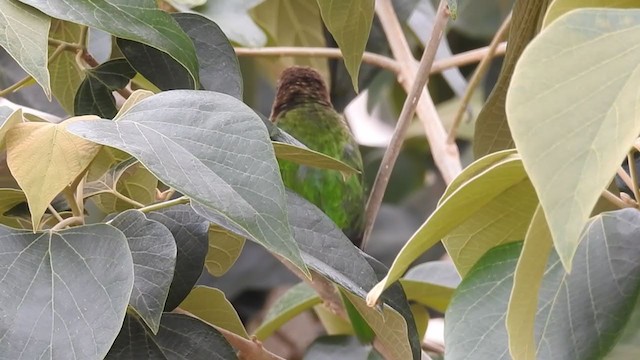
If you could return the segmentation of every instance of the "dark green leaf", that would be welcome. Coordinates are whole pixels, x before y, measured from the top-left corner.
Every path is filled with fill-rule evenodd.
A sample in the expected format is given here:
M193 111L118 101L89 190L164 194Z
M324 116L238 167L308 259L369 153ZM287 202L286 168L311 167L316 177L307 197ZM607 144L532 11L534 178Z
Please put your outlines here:
M20 0L24 3L32 6L53 17L97 28L118 37L146 44L167 53L186 68L196 83L198 78L198 64L193 44L187 36L167 13L158 9L154 0L139 0L134 2L121 0L97 0L93 1L79 0Z
M640 231L640 212L634 208L599 214L591 220L586 229L575 256L572 273L567 275L555 251L550 255L540 291L535 326L538 359L590 359L602 357L611 349L631 314L636 303L640 286L640 249L637 245L637 235ZM513 243L494 248L479 261L458 287L446 315L445 336L447 340L446 359L502 359L509 354L505 322L506 312L512 286L514 269L523 243Z
M106 62L92 69L86 70L86 76L80 85L77 91L74 102L74 112L76 116L83 115L97 115L103 118L113 118L116 114L118 110L112 92L124 88L136 74L127 61L123 59L114 59Z
M234 350L217 330L196 319L186 315L170 313L165 313L162 317L158 334L154 335L137 319L131 315L127 315L121 331L106 358L110 359L136 360L140 359L151 360L175 359L192 360L232 360L237 358Z
M134 285L129 304L150 328L152 332L157 333L162 314L173 277L176 260L176 244L171 232L161 223L147 219L144 214L136 210L128 210L117 215L109 224L122 231L127 238L134 262Z
M367 360L372 352L375 352L371 345L363 345L356 337L344 335L334 335L332 336L323 336L318 338L310 345L305 354L304 359L307 360L331 360L338 359L361 360Z
M111 225L100 224L78 227L57 232L49 231L36 233L0 226L0 313L0 341L1 357L8 359L31 359L65 357L70 354L82 359L100 359L104 357L120 330L130 296L134 280L132 257L125 236Z
M239 63L234 50L231 44L217 24L204 17L196 14L186 13L174 13L173 17L192 40L196 49L200 70L199 74L200 78L200 83L205 90L221 92L235 97L242 100L243 84Z
M176 308L187 296L202 273L208 246L208 221L196 213L187 205L180 205L147 214L147 217L162 224L169 229L175 239L177 250L177 255L173 280L170 287L165 306L165 311L170 311Z
M284 256L306 273L306 269L288 224L285 194L274 153L262 120L249 108L237 99L224 94L206 91L183 91L164 92L150 97L136 104L116 122L103 120L78 122L69 126L72 132L93 141L125 151L136 157L160 180L208 208L210 212L217 214L233 227L228 230L242 229L243 235L261 244L271 251Z

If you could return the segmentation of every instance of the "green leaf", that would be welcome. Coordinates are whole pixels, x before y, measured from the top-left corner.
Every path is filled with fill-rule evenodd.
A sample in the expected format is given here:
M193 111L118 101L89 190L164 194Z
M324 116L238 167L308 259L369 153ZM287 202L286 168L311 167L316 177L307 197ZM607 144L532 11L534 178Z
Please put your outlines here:
M326 43L323 32L323 24L319 9L314 1L282 0L266 0L253 10L253 19L270 35L269 45L280 46L313 47L325 47ZM319 71L325 78L329 80L329 71L326 59L318 58L278 59L279 63L283 67L298 65L310 66Z
M331 33L339 46L343 55L345 65L351 77L354 89L358 92L358 76L363 53L364 53L374 17L374 0L357 0L353 1L331 0L317 0L323 20L327 28Z
M208 0L206 4L197 10L220 26L228 38L234 42L246 47L262 47L266 45L267 41L267 36L251 17L248 12L253 8L265 0L237 0L233 1L221 0Z
M129 210L119 214L109 223L123 232L127 239L133 259L135 280L129 304L150 328L153 333L157 333L159 328L162 314L173 277L176 260L176 244L171 232L161 223L147 219L144 214L136 210Z
M540 287L549 255L552 250L552 239L542 209L538 206L525 239L523 248L515 270L512 289L506 317L506 326L509 339L510 352L517 359L535 359L536 350L535 345L534 327L537 307L537 300Z
M51 90L49 73L47 66L48 56L47 52L48 36L51 20L48 16L16 0L0 0L0 32L4 34L0 38L0 46L6 50L26 72L34 78L43 89L47 98L51 101Z
M172 311L186 298L202 273L205 258L207 251L207 237L208 221L196 213L187 205L179 205L159 211L148 213L147 217L162 224L167 227L174 237L177 249L174 274L164 307L165 311Z
M116 122L106 120L85 122L72 125L73 131L79 135L102 144L118 148L133 155L164 183L198 202L200 213L214 223L221 218L228 224L232 224L230 231L241 230L241 234L261 244L271 251L285 257L306 273L306 269L288 224L284 190L271 144L261 119L249 108L238 100L228 95L205 91L183 91L164 92L145 99L133 107ZM218 216L212 220L210 214Z
M640 49L628 46L640 33L640 11L624 10L582 9L571 12L553 23L532 41L517 65L507 100L507 112L512 133L526 170L537 191L553 237L555 247L566 269L570 271L574 252L578 245L580 234L602 192L608 185L625 155L640 132L640 119L636 115L638 105L636 91L640 85L640 73L637 60L640 56ZM558 47L566 50L558 53Z
M26 197L23 191L18 189L2 188L0 191L0 215L4 215L8 211L12 209L15 206L26 201Z
M78 89L85 76L85 71L78 63L75 58L76 53L68 51L64 51L48 64L51 80L51 85L52 93L63 109L69 114L74 114L74 100ZM79 43L83 27L81 25L56 19L53 19L49 36L54 39L70 43ZM56 50L56 46L49 45L48 51L51 53Z
M359 174L360 172L352 167L343 162L321 153L307 148L282 142L274 141L272 143L274 148L275 154L278 159L291 161L299 164L317 168L336 170L341 172L344 174Z
M239 63L232 45L217 24L206 18L196 14L184 13L174 13L173 17L192 40L196 49L199 65L200 83L204 89L224 93L235 97L242 100L243 86L242 76Z
M628 322L618 341L616 343L614 347L604 358L606 360L632 359L639 353L640 349L640 299L636 303L634 310L630 315Z
M5 106L1 106L0 109L0 150L4 150L6 146L6 134L8 130L16 124L20 123L24 121L21 107L15 110Z
M409 301L416 302L441 312L445 311L450 301L454 291L460 281L460 277L451 262L447 261L432 261L421 264L410 269L404 277L399 281L403 288Z
M140 321L131 315L127 315L121 331L105 359L111 360L120 359L174 359L207 360L215 359L234 360L238 359L234 350L220 333L212 327L192 317L183 314L165 313L162 317L162 321L157 335L153 335Z
M549 6L545 15L542 28L545 28L561 16L570 11L581 8L638 8L638 2L634 0L554 0Z
M51 16L56 18L97 28L118 37L147 44L170 55L187 69L196 84L198 80L198 66L194 47L192 42L167 13L158 9L154 0L139 0L134 3L120 0L98 0L94 1L76 0L20 0L24 3L32 6Z
M338 356L342 359L356 359L363 360L368 359L372 352L375 352L371 345L367 344L362 344L356 337L344 335L331 335L319 337L310 345L305 353L304 360L333 360Z
M515 3L512 17L514 21L510 28L508 40L509 45L503 61L503 65L496 83L476 121L473 148L475 157L478 158L496 151L513 148L514 144L509 127L505 107L507 92L517 62L525 48L537 33L539 20L543 15L550 0L522 0ZM477 12L470 12L470 17L482 19ZM468 1L469 4L480 4L480 1Z
M511 201L515 201L514 197L522 193L518 190L529 182L521 161L517 155L510 155L474 177L451 194L432 214L401 250L394 261L387 276L370 291L367 297L367 302L371 304L375 303L384 289L398 279L421 254L439 241L453 230L464 224L467 219L475 220L482 217L483 212L495 206L495 202L505 197ZM477 258L482 255L479 251L486 251L495 240L489 237L485 237L484 241L478 245L480 249L476 253L464 244L451 243L460 247L459 252L452 252L452 257L459 271L474 263ZM459 176L464 176L466 170ZM477 244L467 244L472 247ZM468 250L464 254L461 250Z
M0 320L2 357L10 359L36 359L44 356L55 357L59 354L75 354L77 358L100 359L105 356L121 328L134 280L132 259L124 235L112 226L100 224L77 227L57 232L48 231L35 233L28 231L11 229L0 225Z
M249 340L249 336L236 311L223 292L214 288L203 286L196 286L183 301L180 305L181 309L185 310L210 324L232 332Z
M260 326L255 330L254 334L258 340L264 341L283 325L296 316L312 308L317 305L322 303L322 300L316 292L307 284L302 282L290 288L274 302L264 317Z
M100 146L69 133L66 129L68 125L80 119L76 118L58 124L28 122L14 125L7 133L7 164L12 174L26 195L28 200L34 230L38 228L41 218L50 202L78 176L87 168L99 150Z
M624 328L638 299L640 287L640 250L637 246L637 235L640 230L640 211L633 209L625 209L596 216L588 224L574 259L574 268L571 274L566 274L557 253L551 252L540 288L535 316L536 359L576 359L601 358L610 350ZM499 246L487 253L461 283L446 314L445 331L447 346L445 355L447 359L466 359L472 354L475 359L495 359L497 354L508 354L508 346L505 319L516 265L520 252L521 242Z
M219 277L225 274L234 264L240 255L245 243L245 238L214 224L210 224L208 232L208 243L209 249L205 261L205 265L210 274Z
M126 87L130 80L137 74L125 59L115 59L106 62L94 68L86 70L86 76L78 88L74 101L74 113L76 116L81 115L96 115L102 118L113 118L118 112L115 99L112 92Z

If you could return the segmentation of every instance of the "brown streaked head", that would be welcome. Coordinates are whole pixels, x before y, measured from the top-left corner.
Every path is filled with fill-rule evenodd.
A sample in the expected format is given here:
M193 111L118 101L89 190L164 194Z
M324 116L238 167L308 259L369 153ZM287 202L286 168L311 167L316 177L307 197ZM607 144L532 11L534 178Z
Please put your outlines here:
M270 118L273 122L280 113L289 109L294 106L304 103L313 102L328 106L332 106L327 88L321 75L315 70L309 67L294 66L286 69L282 72L278 81L276 96L272 109Z

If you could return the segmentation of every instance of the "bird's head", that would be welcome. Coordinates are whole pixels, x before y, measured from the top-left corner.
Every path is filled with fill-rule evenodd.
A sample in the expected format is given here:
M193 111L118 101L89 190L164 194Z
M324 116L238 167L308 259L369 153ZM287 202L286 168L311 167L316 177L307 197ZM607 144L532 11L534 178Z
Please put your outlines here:
M325 83L320 74L315 69L308 67L295 66L285 69L278 80L276 96L270 117L273 122L280 113L300 104L307 103L316 103L331 106L329 94Z

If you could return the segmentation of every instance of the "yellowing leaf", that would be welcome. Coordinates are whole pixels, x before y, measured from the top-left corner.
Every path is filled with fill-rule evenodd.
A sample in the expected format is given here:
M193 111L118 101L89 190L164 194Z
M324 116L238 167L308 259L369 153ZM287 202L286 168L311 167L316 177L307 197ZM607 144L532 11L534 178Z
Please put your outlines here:
M139 89L134 91L127 99L123 104L116 115L112 120L117 121L121 117L125 115L134 105L143 100L153 95L153 92L147 90L143 90Z
M205 265L210 274L219 277L226 273L236 261L242 251L245 242L245 238L232 233L217 225L210 224L209 231L209 247L205 261Z
M621 162L640 132L638 90L640 86L640 47L634 45L640 37L640 10L580 9L571 12L555 21L530 43L516 67L507 98L507 110L509 125L517 148L544 210L556 249L566 270L570 271L573 257L579 242L581 233L600 195L610 182Z
M525 239L523 248L515 270L512 290L506 317L506 326L509 337L509 349L514 359L536 360L536 348L534 334L535 319L538 306L538 294L552 246L551 236L542 209L538 206Z
M339 46L343 55L345 65L351 77L354 89L358 92L358 77L361 61L370 32L374 13L374 0L354 0L350 1L338 0L317 0L321 13L322 17L327 28L331 33Z
M67 113L73 114L74 106L74 100L76 92L85 76L83 69L76 62L74 52L65 51L48 64L51 80L51 86L53 95ZM82 25L55 19L51 23L50 37L70 43L76 43L80 40L80 36L82 29ZM54 46L49 46L49 51L52 52L57 48Z
M10 113L10 115L4 119L4 120L0 125L0 150L3 150L6 144L6 140L5 137L7 132L10 128L16 124L23 122L23 116L22 109L20 108ZM12 111L8 108L1 108L2 112L7 112Z
M99 145L76 136L66 131L66 125L75 120L70 120L60 124L42 123L26 123L18 124L11 128L7 134L7 162L11 172L27 197L34 230L38 228L39 223L49 203L67 186L77 178L87 167L99 150Z
M187 311L201 319L211 324L232 332L249 340L249 336L237 313L230 302L226 298L224 293L217 289L204 286L196 286L189 294L179 307Z

